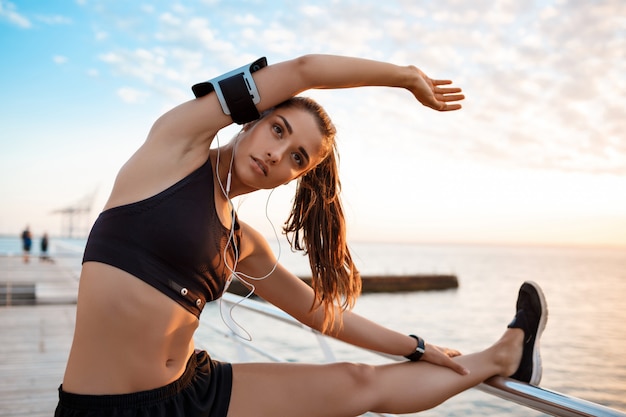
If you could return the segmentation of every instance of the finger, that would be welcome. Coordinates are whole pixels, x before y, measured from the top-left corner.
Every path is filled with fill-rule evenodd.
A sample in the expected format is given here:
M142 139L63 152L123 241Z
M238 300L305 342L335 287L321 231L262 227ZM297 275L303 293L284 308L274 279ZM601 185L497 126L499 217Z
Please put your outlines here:
M460 364L456 362L451 359L449 359L447 366L453 370L454 371L461 375L469 375L470 371L466 368Z
M431 81L433 84L434 85L443 85L452 84L452 81L450 80L437 80L431 79Z
M449 88L436 87L435 86L434 91L436 94L446 94L459 93L463 90L462 89L457 87Z
M436 98L440 101L446 102L457 101L463 100L466 97L462 94L443 95L437 94Z
M463 107L459 104L445 104L445 105L438 109L438 110L443 112L446 111L452 111L461 109Z
M432 108L438 111L444 112L447 111L452 111L461 109L463 107L459 104L451 104L441 101L439 101L437 106L433 106Z
M447 348L446 353L450 358L458 356L461 356L461 354L458 350L452 349L448 349Z
M452 369L461 375L469 375L471 372L466 368L456 363L455 362L455 367L453 368Z
M465 98L463 94L448 95L444 96L437 94L436 99L438 104L433 108L439 111L451 111L460 109L463 107L459 104L451 103L451 102L463 100Z

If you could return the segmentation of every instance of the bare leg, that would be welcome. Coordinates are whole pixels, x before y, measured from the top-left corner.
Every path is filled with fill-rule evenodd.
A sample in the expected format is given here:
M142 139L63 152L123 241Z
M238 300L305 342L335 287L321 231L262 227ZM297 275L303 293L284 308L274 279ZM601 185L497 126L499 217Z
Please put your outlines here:
M369 411L396 413L416 412L434 407L447 399L496 375L509 376L516 370L522 354L523 331L509 328L498 342L481 352L455 358L471 371L470 375L462 376L449 369L424 362L411 363L407 362L376 366L341 363L325 365L287 364L233 364L233 387L228 417L258 416L339 417L353 417Z

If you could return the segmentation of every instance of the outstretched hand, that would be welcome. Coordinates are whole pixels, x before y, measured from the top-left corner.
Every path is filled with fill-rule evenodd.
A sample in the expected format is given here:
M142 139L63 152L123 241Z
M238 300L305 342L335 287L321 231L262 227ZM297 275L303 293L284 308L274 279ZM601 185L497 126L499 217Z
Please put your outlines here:
M462 100L465 98L463 94L459 94L462 90L457 87L440 87L451 84L452 80L436 80L430 78L423 72L419 68L413 67L417 74L415 82L409 89L420 103L435 110L442 111L451 111L461 109L461 105L453 102Z
M461 375L465 375L470 374L468 370L458 363L452 360L451 358L462 355L459 351L452 349L437 346L429 344L426 344L425 352L421 359L422 360L433 364L450 368Z

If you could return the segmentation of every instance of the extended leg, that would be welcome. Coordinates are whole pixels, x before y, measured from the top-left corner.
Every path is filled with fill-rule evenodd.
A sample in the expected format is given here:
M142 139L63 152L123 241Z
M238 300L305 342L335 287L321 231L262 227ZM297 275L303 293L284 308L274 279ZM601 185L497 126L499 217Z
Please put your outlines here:
M434 407L454 395L476 385L493 375L510 375L516 370L522 355L523 332L519 329L509 329L497 343L482 352L455 358L471 371L470 375L462 376L449 369L423 362L411 363L407 362L376 366L343 363L323 365L287 364L233 364L233 387L229 417L258 416L293 416L304 417L357 416L368 411L399 413L415 412Z

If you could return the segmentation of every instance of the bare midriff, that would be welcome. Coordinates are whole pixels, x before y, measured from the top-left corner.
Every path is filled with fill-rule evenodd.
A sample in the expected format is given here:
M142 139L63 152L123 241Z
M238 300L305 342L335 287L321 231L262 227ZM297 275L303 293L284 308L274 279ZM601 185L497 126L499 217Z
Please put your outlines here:
M176 302L141 280L117 268L97 262L86 262L83 266L79 287L75 334L63 382L63 390L67 392L92 395L123 394L158 388L174 381L181 376L194 349L193 335L198 325L198 319Z

